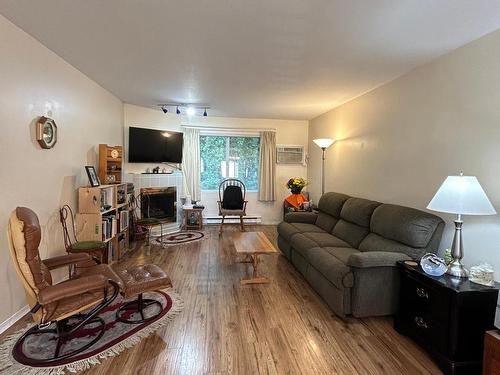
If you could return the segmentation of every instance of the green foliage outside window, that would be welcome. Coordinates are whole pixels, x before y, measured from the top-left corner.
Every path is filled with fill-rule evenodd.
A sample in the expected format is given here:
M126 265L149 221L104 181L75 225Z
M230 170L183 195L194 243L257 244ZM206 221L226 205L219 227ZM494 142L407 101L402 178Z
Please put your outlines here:
M224 179L233 177L242 180L245 184L248 190L258 190L259 160L260 137L219 136L203 135L200 138L200 150L202 167L201 178L201 186L202 190L218 190L220 182Z

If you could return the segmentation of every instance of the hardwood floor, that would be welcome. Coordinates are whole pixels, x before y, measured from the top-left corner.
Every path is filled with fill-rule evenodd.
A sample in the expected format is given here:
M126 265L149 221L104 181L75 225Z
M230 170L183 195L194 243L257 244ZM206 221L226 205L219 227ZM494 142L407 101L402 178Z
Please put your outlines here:
M183 312L165 328L118 356L106 360L83 374L316 374L437 374L441 373L425 353L409 340L395 332L390 318L350 319L343 321L336 317L287 260L280 254L263 256L259 271L272 279L270 284L241 286L239 280L252 270L250 265L237 263L231 237L238 226L225 226L223 235L219 238L218 227L205 227L205 240L166 249L154 247L149 252L142 247L115 267L124 268L131 265L152 262L161 266L171 277L174 287L184 299L185 305ZM275 243L277 229L273 226L248 226L247 231L262 231ZM26 318L9 329L9 333L26 323Z

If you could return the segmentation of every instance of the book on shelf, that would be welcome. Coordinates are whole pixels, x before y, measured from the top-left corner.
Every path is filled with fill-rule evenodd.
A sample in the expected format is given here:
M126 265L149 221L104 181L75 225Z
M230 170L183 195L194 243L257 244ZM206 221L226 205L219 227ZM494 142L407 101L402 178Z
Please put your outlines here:
M107 255L108 263L113 262L111 261L115 260L115 249L113 241L112 241L108 243L108 248Z
M112 217L111 220L111 229L112 237L116 235L118 231L117 228L117 219L114 217Z
M105 241L113 237L117 234L117 220L115 216L113 215L107 215L102 217L102 229L103 241Z
M129 211L127 210L123 210L118 213L119 227L119 231L121 232L127 228L128 227L129 217Z

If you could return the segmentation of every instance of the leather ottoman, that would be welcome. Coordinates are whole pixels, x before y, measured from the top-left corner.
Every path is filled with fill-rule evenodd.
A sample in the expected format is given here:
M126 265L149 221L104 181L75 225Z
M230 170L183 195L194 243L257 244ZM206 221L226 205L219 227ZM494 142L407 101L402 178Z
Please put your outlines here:
M172 286L170 279L162 269L156 265L152 264L147 264L119 271L118 274L122 281L123 285L121 292L124 298L129 298L137 296L137 300L126 303L117 311L117 319L125 323L134 324L138 324L150 321L156 318L162 311L162 306L160 302L153 299L143 298L143 293L164 289ZM159 306L159 312L146 318L144 310L153 305ZM141 318L139 319L128 319L121 316L126 312L139 313Z

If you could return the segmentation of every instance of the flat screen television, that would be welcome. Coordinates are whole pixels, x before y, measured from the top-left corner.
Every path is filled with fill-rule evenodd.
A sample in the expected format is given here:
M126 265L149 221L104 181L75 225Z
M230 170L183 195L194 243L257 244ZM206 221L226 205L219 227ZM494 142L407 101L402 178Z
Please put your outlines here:
M182 163L183 133L164 130L159 130L133 127L129 127L129 136L128 159L130 163Z

